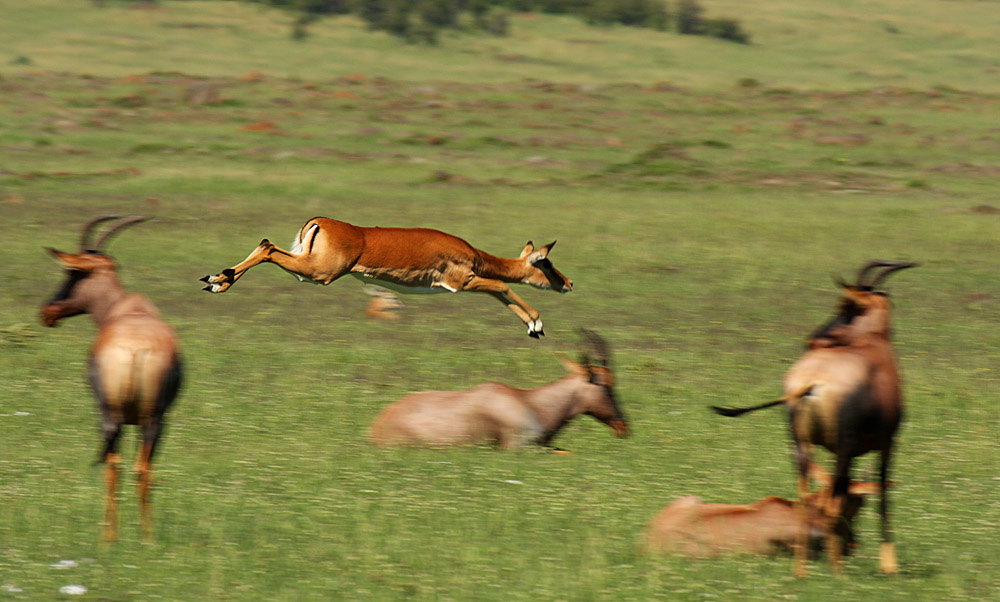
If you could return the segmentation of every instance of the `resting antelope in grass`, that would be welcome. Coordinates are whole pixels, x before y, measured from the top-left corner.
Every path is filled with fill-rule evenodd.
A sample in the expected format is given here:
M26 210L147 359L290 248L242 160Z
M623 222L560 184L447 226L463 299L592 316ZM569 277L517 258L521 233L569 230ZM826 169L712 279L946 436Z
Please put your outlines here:
M501 448L509 449L530 443L548 446L559 430L579 414L588 414L611 427L618 437L627 437L629 426L618 405L613 389L613 376L608 364L608 353L605 341L595 333L583 330L598 362L591 363L586 354L580 363L562 359L570 374L557 381L535 389L519 389L495 382L484 383L469 391L424 391L410 395L385 408L375 419L370 428L370 440L378 446L407 445L445 447L494 440Z
M794 502L778 497L768 497L749 504L703 503L699 496L686 496L676 500L661 510L647 528L644 539L646 551L700 557L713 557L725 554L772 554L792 549L799 532L801 520L800 507L804 502ZM832 487L832 480L818 465L812 465L810 475L824 487L820 492L809 496L804 503L808 519L808 542L810 551L820 551L823 546L827 520L824 512ZM879 491L879 484L855 482L850 485L843 509L843 520L838 522L837 529L842 543L841 552L849 555L855 544L853 520L863 504L865 496ZM818 478L813 469L820 471L826 478Z
M855 285L839 282L844 294L837 315L812 335L807 353L787 372L784 382L784 395L778 400L752 407L739 409L713 408L722 415L737 416L750 411L783 404L788 411L799 471L798 488L799 500L805 500L809 493L808 470L812 446L821 445L836 455L833 491L827 507L827 546L835 572L840 570L840 549L836 527L841 519L854 458L871 451L880 451L880 509L882 540L880 551L880 570L884 573L897 573L898 563L888 524L887 480L894 435L901 420L902 406L900 383L890 338L890 306L888 295L877 287L889 275L899 270L914 267L916 263L873 260L861 268ZM809 522L803 511L801 529L796 544L795 573L800 576L806 575L806 542ZM868 282L869 273L877 269L883 270Z
M537 249L529 241L517 258L499 258L473 247L463 239L433 229L361 227L328 218L318 217L307 221L298 232L289 251L280 249L266 239L242 262L215 275L200 278L209 284L203 289L215 293L224 292L249 269L261 263L272 262L302 281L327 285L348 273L362 281L375 280L380 285L402 293L425 293L470 291L490 294L503 303L527 325L528 334L536 339L544 333L539 314L508 287L506 283L521 283L559 292L572 291L572 282L555 269L547 256L555 242Z
M100 249L111 236L125 228L149 218L135 217L123 220L109 230L92 246L89 241L91 232L98 223L116 219L121 216L101 216L91 220L84 226L79 253L64 253L48 248L57 262L68 270L66 282L54 297L41 308L41 319L46 326L54 326L64 318L89 312L98 327L97 338L90 352L88 379L100 407L104 445L98 461L106 463L105 473L106 489L104 538L109 541L117 538L117 492L121 457L116 448L123 424L139 425L142 430L142 441L136 462L141 520L144 536L152 537L150 494L152 479L152 461L162 430L163 417L177 394L181 380L181 368L176 337L172 329L162 321L155 306L143 295L126 293L118 281L116 263Z

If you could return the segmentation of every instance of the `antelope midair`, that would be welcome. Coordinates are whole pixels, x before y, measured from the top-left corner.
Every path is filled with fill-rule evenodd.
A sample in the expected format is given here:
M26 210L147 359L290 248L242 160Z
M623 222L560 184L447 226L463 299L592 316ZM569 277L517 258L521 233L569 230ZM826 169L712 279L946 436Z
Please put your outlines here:
M832 488L832 479L817 465L811 465L810 476L821 483L823 490L810 496L803 502L795 502L779 497L768 497L749 504L703 503L701 497L692 495L681 497L663 508L647 527L644 537L645 551L700 557L713 557L725 554L772 554L792 549L799 534L801 519L799 506L805 504L808 518L808 543L810 551L823 549L827 521L825 510ZM875 483L851 482L843 509L843 518L837 526L844 554L849 554L856 544L852 522L864 503L864 496L876 493L880 487Z
M425 391L412 394L386 407L370 425L370 440L378 446L408 445L434 447L447 447L491 440L505 450L532 443L547 447L560 429L579 414L588 414L611 427L617 436L626 437L629 431L628 424L619 407L613 388L613 376L609 366L607 344L596 333L584 330L596 362L585 355L580 363L564 358L563 362L571 373L557 381L534 389L520 389L496 382L485 383L467 391Z
M878 287L891 273L918 265L908 262L873 260L861 267L855 284L839 282L843 295L837 315L809 338L809 350L787 373L784 380L784 395L778 400L748 408L736 409L713 408L722 415L733 416L776 405L787 407L799 471L798 494L801 501L809 495L808 469L812 447L819 444L834 453L836 458L832 495L827 506L827 547L835 571L839 572L841 559L836 527L841 518L850 480L851 464L855 458L871 451L880 451L880 512L882 541L879 557L880 570L884 573L897 573L898 562L888 523L887 481L895 433L901 420L902 404L900 381L890 338L890 304L887 294ZM802 516L800 532L795 545L795 573L800 576L806 575L808 523L805 511L800 509Z
M152 537L150 494L152 479L152 459L162 432L164 415L178 393L181 381L181 365L176 337L172 329L162 321L155 306L142 294L127 294L119 282L115 262L100 249L109 238L124 228L148 219L144 216L124 219L105 232L95 245L90 243L92 230L100 223L121 218L119 216L100 216L89 221L83 229L79 252L65 253L49 248L50 254L68 271L65 283L53 298L41 308L41 319L46 326L55 326L61 319L85 313L90 314L98 328L97 338L91 349L87 373L90 385L99 403L104 444L98 461L106 463L105 474L106 488L104 538L109 541L117 538L117 493L121 458L117 448L122 424L141 426L142 441L136 460L141 520L144 536Z
M289 251L282 250L266 239L242 262L215 275L206 275L200 279L208 283L204 290L214 293L226 292L248 269L269 261L294 275L301 281L327 285L345 275L352 275L363 281L376 281L380 285L402 293L425 293L470 291L490 294L504 304L524 322L530 336L537 338L544 333L539 314L508 287L507 283L520 283L561 292L571 292L573 283L553 267L547 256L555 242L538 249L529 241L517 258L500 258L475 248L461 238L433 229L362 227L323 217L317 217L307 221L299 230Z

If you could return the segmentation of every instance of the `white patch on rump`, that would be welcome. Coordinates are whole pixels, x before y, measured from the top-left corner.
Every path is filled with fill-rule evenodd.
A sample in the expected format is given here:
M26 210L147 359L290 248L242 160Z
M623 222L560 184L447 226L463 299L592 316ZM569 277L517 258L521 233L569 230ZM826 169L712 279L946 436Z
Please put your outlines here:
M301 231L297 233L295 238L292 243L290 251L293 254L300 254L304 253L303 240L308 239L313 231L319 228L319 224L314 223L305 233L305 237L300 237Z

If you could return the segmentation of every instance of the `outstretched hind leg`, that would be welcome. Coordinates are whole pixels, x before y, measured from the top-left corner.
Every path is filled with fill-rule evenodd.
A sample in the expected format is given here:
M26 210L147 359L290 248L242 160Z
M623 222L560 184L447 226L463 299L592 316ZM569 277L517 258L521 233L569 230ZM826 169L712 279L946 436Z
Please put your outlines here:
M199 279L209 284L202 289L214 293L225 292L230 287L250 268L270 260L270 253L277 247L264 238L244 261L215 275L206 275Z

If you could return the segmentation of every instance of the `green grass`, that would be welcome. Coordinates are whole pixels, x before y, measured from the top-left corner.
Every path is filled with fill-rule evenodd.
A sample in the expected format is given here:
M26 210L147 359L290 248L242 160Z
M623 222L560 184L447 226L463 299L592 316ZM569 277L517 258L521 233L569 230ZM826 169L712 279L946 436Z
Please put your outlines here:
M0 272L0 582L0 599L56 599L63 584L84 584L90 598L110 600L718 600L832 599L985 600L1000 596L998 480L1000 366L997 177L1000 170L996 75L990 77L994 3L795 3L773 0L743 16L739 3L706 2L711 15L739 15L755 38L754 47L622 29L592 30L565 18L518 19L511 39L447 38L439 48L405 48L346 19L323 20L305 45L289 42L287 24L268 11L233 3L167 2L156 12L51 1L4 8L0 51L33 63L0 65L0 227L6 245ZM841 580L815 562L811 579L794 580L789 558L736 558L697 562L644 556L636 549L642 530L659 508L683 494L732 504L795 491L787 428L779 411L725 421L706 410L710 404L745 405L773 398L808 332L829 316L837 300L830 274L849 275L871 256L922 262L890 280L907 411L893 477L893 520L903 573L891 580L877 575L878 521L872 505L861 513L861 548ZM149 294L181 336L187 376L156 464L156 542L141 543L132 479L124 479L122 541L98 545L102 498L97 417L82 372L95 329L86 317L43 330L36 311L62 280L42 246L71 250L87 217L108 212L157 215L159 221L127 231L110 244L127 288ZM362 314L367 299L353 280L313 288L264 265L222 296L203 294L197 278L240 261L263 236L285 246L304 221L316 214L360 224L444 228L497 255L557 239L551 259L576 285L570 296L518 289L542 315L548 337L536 342L501 304L475 295L406 297L401 323L373 323ZM556 442L574 453L562 458L536 450L375 451L363 438L369 421L388 403L414 390L467 388L489 379L532 388L562 375L557 355L579 352L578 325L609 338L623 405L635 434L622 442L587 417L571 424ZM863 9L881 15L902 33L874 35L874 22L830 28ZM544 59L512 63L494 58L511 52ZM215 91L210 104L189 100L206 85ZM136 435L130 432L123 450L130 467ZM864 458L855 474L870 477L872 461ZM745 76L763 82L754 88L734 85ZM239 79L251 69L265 74L258 82ZM268 120L269 132L245 129Z

